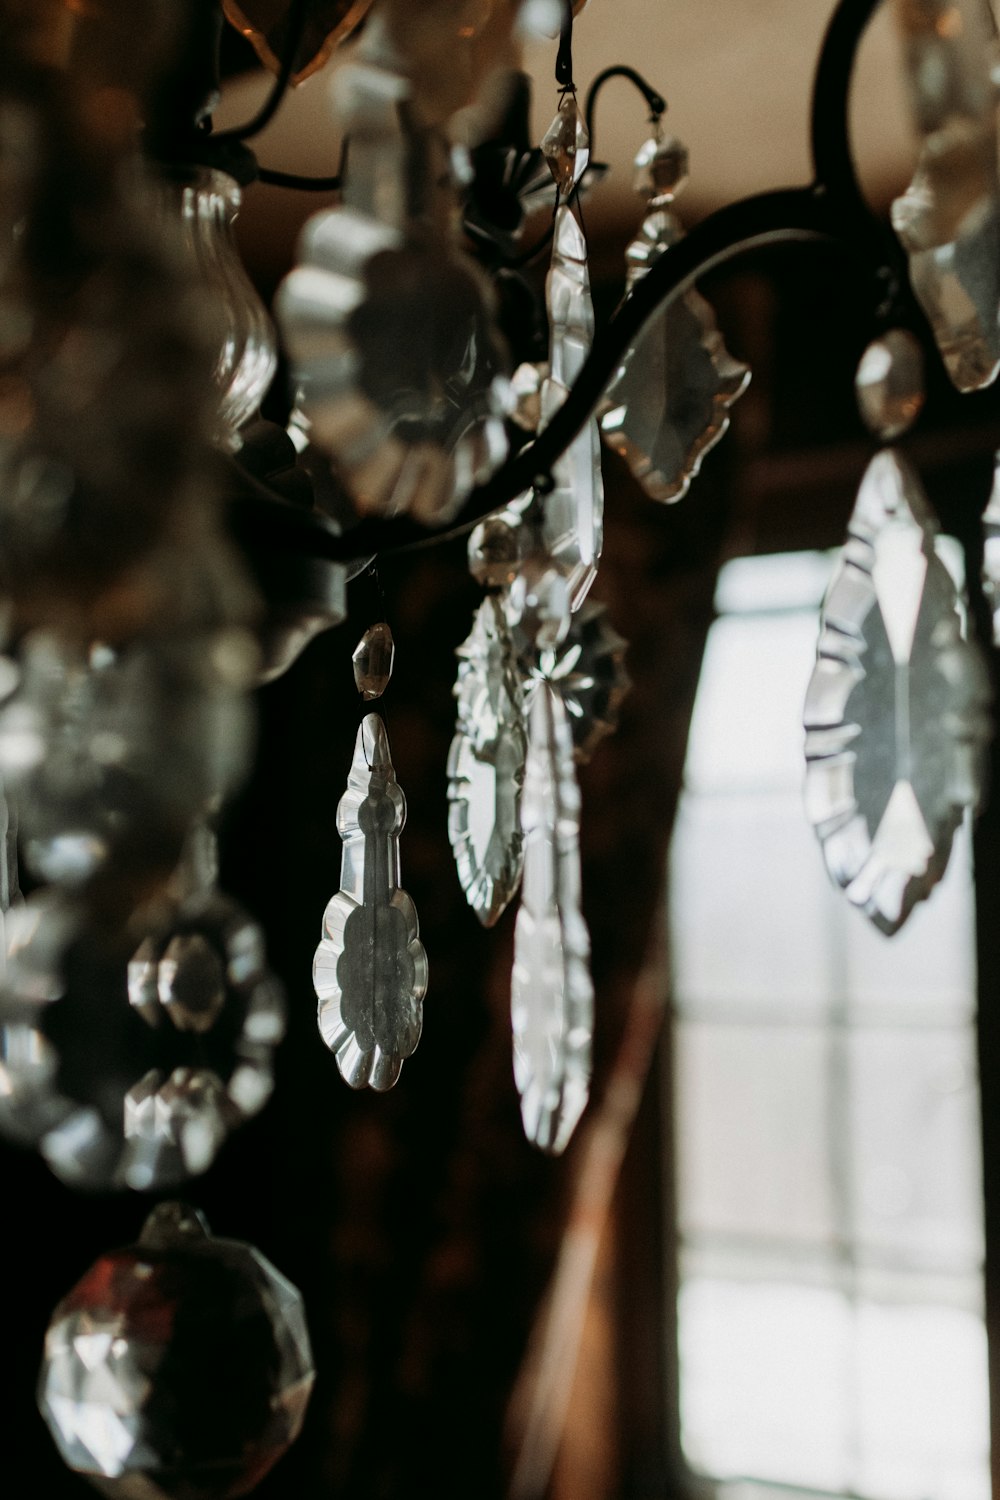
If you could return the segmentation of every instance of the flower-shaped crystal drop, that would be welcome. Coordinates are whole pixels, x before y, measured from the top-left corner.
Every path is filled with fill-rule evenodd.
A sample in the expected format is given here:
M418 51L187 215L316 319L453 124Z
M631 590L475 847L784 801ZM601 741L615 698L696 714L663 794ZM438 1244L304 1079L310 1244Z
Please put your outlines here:
M73 1185L100 1188L127 1186L141 1191L171 1185L207 1169L229 1131L260 1110L271 1094L273 1052L285 1033L283 992L266 968L262 932L237 904L214 892L197 893L135 919L120 931L91 930L83 904L50 890L9 913L10 958L0 998L0 1029L6 1038L7 1089L0 1090L0 1130L36 1144L57 1176ZM82 1064L99 1027L103 1045L100 1071Z
M390 628L386 622L380 622L368 629L355 649L352 657L355 682L359 692L365 700L372 701L382 696L390 682L394 660L394 643Z
M494 925L515 893L520 880L522 857L520 806L526 749L521 689L501 603L489 596L479 608L470 637L458 648L459 670L455 691L458 702L458 727L449 752L449 835L461 884L469 903L485 927Z
M65 1463L109 1496L153 1500L223 1500L247 1493L283 1454L300 1432L315 1375L301 1294L257 1250L242 1242L212 1238L197 1213L179 1204L163 1204L153 1211L139 1243L102 1255L55 1309L47 1332L38 1392L39 1407Z
M892 329L868 345L859 363L855 379L855 388L859 411L868 429L883 442L890 442L909 430L918 417L924 402L924 363L922 347L914 335L905 329Z
M528 674L526 689L529 698L539 683L545 681L557 687L566 711L573 739L575 760L585 765L602 739L614 732L618 724L619 709L631 685L624 664L626 642L609 623L605 605L589 598L572 617L567 635L554 647L531 653L520 662Z
M892 934L945 873L955 831L966 809L977 807L982 792L984 748L989 737L989 683L979 651L963 637L963 614L951 576L934 549L935 524L915 474L894 450L884 450L873 458L863 479L849 527L849 535L823 605L818 656L806 699L807 810L821 841L828 871L849 897L881 930Z
M524 851L521 905L517 915L512 983L512 1015L515 1079L521 1099L522 1118L527 1137L543 1150L555 1154L564 1150L589 1099L594 996L589 966L589 935L580 907L579 816L580 800L573 759L572 738L558 691L544 682L534 694L529 723L528 751L521 811Z
M986 0L921 0L920 4L898 4L892 7L902 30L911 108L921 143L915 175L907 191L892 204L892 224L907 250L912 287L928 318L952 383L961 391L979 390L992 383L1000 370L1000 190L997 141L998 39L992 11Z
M542 140L541 147L559 191L560 196L565 199L579 182L589 162L589 138L573 91L563 95L556 115Z
M338 807L338 829L343 843L341 885L324 912L323 936L315 954L313 973L320 1031L345 1081L353 1087L386 1090L396 1082L404 1060L416 1050L422 1027L422 1004L427 985L427 960L412 899L400 888L399 836L405 820L405 800L395 778L384 722L377 714L368 714L359 728L347 789Z

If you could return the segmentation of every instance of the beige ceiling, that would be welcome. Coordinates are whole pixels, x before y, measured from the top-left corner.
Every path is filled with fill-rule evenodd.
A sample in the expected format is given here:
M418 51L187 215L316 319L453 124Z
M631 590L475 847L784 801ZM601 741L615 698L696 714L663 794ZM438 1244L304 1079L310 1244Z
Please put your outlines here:
M684 202L688 218L753 191L807 181L810 175L808 144L809 101L814 63L834 0L592 0L578 21L575 42L576 76L581 88L608 63L628 63L642 71L670 100L669 127L690 146L692 176ZM883 202L906 181L913 155L888 4L883 6L864 41L852 101L853 133L863 181L874 200ZM339 146L331 118L327 69L294 92L256 146L262 163L292 171L320 174L335 171ZM587 215L592 231L604 219L635 215L630 183L631 158L646 133L643 101L619 81L606 88L598 119L599 155L615 169L595 193ZM276 214L289 229L317 204L305 195L258 189L247 197L245 233L254 241L274 227ZM555 109L554 43L532 43L525 60L536 81L535 126L540 136ZM216 121L222 126L244 116L267 86L261 78L231 83Z

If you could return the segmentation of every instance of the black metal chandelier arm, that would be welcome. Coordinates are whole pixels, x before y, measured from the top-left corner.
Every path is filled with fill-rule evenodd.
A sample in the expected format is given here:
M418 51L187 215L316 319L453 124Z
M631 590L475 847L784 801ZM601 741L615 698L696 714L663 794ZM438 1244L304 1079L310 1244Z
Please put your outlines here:
M649 109L651 120L657 120L666 112L667 103L664 97L654 89L636 69L625 65L614 65L603 69L593 80L587 92L584 115L592 155L595 150L596 118L596 108L601 91L608 82L616 78L621 78L631 83L642 95Z
M874 317L885 300L886 268L847 234L823 189L804 187L765 193L717 210L657 260L603 328L567 398L543 431L469 496L456 525L437 537L407 517L387 520L368 518L343 536L317 538L324 555L339 562L374 553L386 554L439 540L470 528L476 521L548 479L550 471L588 419L625 354L652 316L709 270L761 246L792 242L824 243L840 249L867 290Z

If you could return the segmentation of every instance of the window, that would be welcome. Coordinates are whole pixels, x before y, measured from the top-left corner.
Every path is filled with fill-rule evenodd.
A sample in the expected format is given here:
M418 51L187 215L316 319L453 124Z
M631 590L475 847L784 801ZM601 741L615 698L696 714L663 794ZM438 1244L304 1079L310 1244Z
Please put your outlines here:
M681 1445L689 1469L713 1479L787 1485L879 1500L988 1500L990 1492L979 1101L975 1030L974 915L969 832L960 830L945 881L895 938L886 940L831 887L802 806L802 705L815 654L816 612L832 563L824 553L735 560L723 570L695 709L671 862L675 1122L678 1229L678 1336ZM962 563L944 538L941 555L955 573Z

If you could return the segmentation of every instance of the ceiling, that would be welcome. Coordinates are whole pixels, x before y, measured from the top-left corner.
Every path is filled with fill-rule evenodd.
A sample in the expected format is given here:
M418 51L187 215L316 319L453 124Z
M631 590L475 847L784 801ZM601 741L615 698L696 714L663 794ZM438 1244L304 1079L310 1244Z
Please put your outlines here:
M581 89L608 63L630 63L669 99L668 127L689 145L691 178L682 206L689 221L718 205L758 190L809 180L808 121L813 67L834 0L591 0L575 27L575 72ZM853 134L862 181L875 202L884 203L906 182L913 158L890 5L883 5L863 43L852 99ZM329 67L295 91L256 144L261 161L272 167L317 175L335 172L339 147L329 105ZM646 133L644 104L626 83L616 81L605 89L598 117L599 155L614 168L587 205L590 234L637 214L631 187L631 159ZM283 259L302 219L319 205L310 195L259 188L247 197L242 237L253 255L266 261ZM553 114L557 98L553 77L555 43L535 43L527 48L526 64L536 81L535 126L540 137ZM258 75L231 81L216 119L220 127L243 118L266 90L269 81Z

